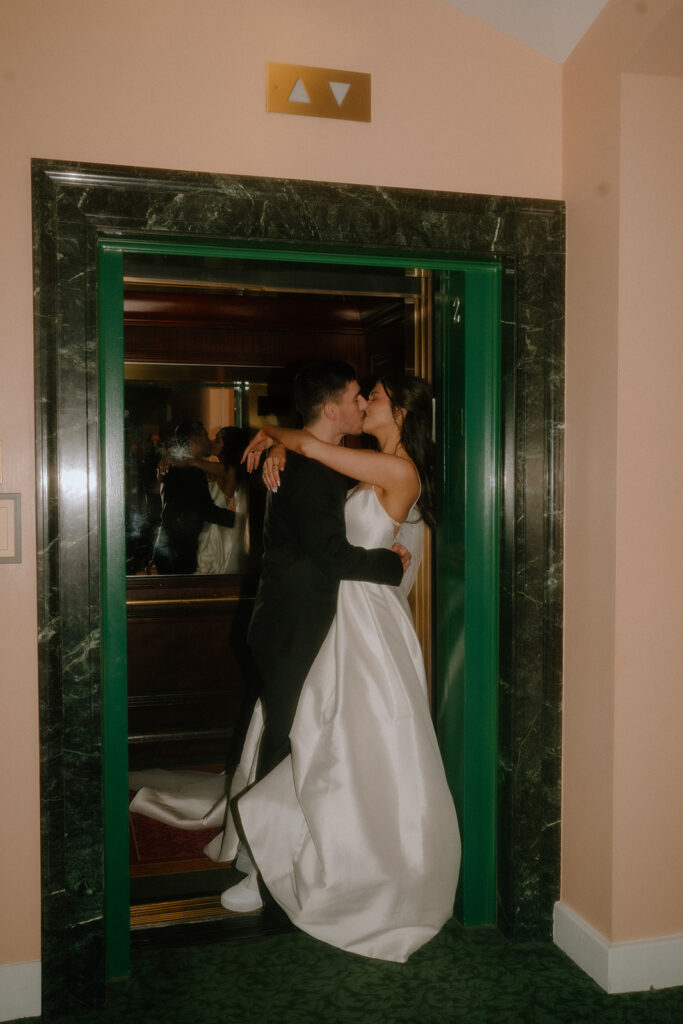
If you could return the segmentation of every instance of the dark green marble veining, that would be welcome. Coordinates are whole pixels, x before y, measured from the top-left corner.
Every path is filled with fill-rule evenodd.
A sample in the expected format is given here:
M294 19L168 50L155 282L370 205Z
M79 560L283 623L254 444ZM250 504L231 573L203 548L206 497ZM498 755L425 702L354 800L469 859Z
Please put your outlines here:
M64 1005L65 992L75 1007L95 1002L103 991L102 734L101 728L97 348L97 241L103 236L283 245L417 254L426 257L501 258L508 282L503 305L503 401L505 482L502 513L499 866L499 921L503 932L517 939L548 938L559 887L559 794L561 669L564 208L552 201L35 161L33 167L36 355L43 882L43 974L45 1011Z

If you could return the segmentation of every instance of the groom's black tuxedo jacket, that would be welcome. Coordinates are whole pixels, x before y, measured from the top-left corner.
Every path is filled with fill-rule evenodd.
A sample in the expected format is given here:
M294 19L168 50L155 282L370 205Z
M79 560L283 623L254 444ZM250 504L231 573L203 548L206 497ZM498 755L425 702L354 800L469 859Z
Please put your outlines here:
M268 494L265 517L263 568L248 636L249 643L254 651L271 658L280 656L302 662L306 672L321 646L335 615L339 582L343 578L393 585L400 584L403 572L399 555L387 549L367 549L353 546L347 541L344 508L348 482L345 477L315 461L289 452L278 492Z

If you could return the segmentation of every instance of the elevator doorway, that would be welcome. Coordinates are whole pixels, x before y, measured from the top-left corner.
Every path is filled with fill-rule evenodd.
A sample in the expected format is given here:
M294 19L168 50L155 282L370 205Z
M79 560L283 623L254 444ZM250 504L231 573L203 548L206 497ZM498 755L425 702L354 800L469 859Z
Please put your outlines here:
M475 452L476 421L489 446L482 469L495 484L497 425L496 362L487 357L478 371L470 358L469 391L466 386L465 309L471 300L471 347L495 352L498 335L495 264L459 268L409 267L406 261L330 263L275 259L199 256L189 248L182 253L126 251L126 244L101 254L103 296L100 338L104 353L103 396L107 410L103 450L109 494L118 493L126 520L125 474L129 404L126 394L159 386L184 389L197 383L230 394L226 404L236 425L250 427L249 401L259 390L265 408L284 410L286 377L296 363L320 354L320 339L326 335L324 355L347 356L363 380L400 367L435 380L437 392L435 427L441 454L441 501L446 520L433 541L444 555L435 574L428 556L415 597L414 612L429 672L434 668L440 683L432 690L437 725L453 787L464 789L471 769L466 766L463 706L447 684L448 676L465 675L465 664L455 665L445 643L462 652L459 631L473 630L472 603L467 627L464 598L457 598L466 576L465 531L474 544L474 515L466 516L467 442ZM130 693L130 665L121 658L121 628L131 636L131 621L156 609L231 606L250 597L234 579L212 580L212 594L199 593L205 581L195 585L194 595L176 590L160 596L169 583L140 575L131 560L129 541L116 536L116 512L108 501L105 582L115 614L105 652L108 720L107 799L107 924L110 973L120 973L126 950L119 895L133 882L123 878L121 842L117 848L112 820L123 821L122 780L133 749L137 758L154 729L131 731L127 718L132 710L160 720L170 704L177 714L183 695ZM153 899L138 885L139 924L160 923L153 915L160 907L167 922L213 916L204 894L164 890L164 881L157 881ZM495 676L495 646L489 637L496 611L491 605L486 639L488 677ZM278 328L280 347L257 334L259 316ZM495 796L486 777L489 833L495 832ZM494 374L487 394L477 394L476 373ZM240 330L233 325L231 345L226 343L226 326L232 315ZM485 522L490 523L497 496L492 493ZM488 705L484 724L491 738L492 710ZM473 341L477 324L486 327L477 346ZM123 422L117 422L117 399L123 399ZM488 576L489 590L497 592L495 571ZM302 322L316 326L303 340ZM478 542L496 548L494 534ZM208 350L202 350L201 336L213 338ZM238 719L242 694L232 702ZM490 686L482 699L490 705ZM122 727L126 717L125 753ZM181 748L176 739L175 762Z
M216 793L230 782L256 695L255 675L245 637L260 569L260 538L266 492L258 479L240 481L241 515L240 552L232 551L226 568L203 545L197 573L187 576L158 574L153 548L160 510L158 465L172 449L174 427L183 420L202 421L211 437L226 428L245 442L264 422L298 425L290 399L292 376L302 362L320 357L349 361L366 389L383 373L431 373L427 326L432 320L431 276L415 270L374 270L230 260L144 260L127 260L124 276L124 396L128 737L129 787L132 793L195 780ZM202 851L218 830L213 820L204 828L179 826L178 819L155 820L152 814L131 813L131 927L230 917L220 906L217 894L240 878L230 864L215 864ZM431 548L412 596L413 610L431 679Z

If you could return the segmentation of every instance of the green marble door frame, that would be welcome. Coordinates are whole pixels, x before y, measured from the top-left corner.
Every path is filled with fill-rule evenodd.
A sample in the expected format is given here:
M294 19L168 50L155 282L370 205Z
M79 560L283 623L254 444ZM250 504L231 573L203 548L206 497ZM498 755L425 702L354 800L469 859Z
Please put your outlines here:
M248 249L185 243L147 243L119 238L98 241L98 292L101 444L102 660L104 769L105 941L107 977L124 976L130 968L129 913L125 563L123 470L124 450L123 366L124 362L123 301L124 257L129 254L246 259L379 267L422 268L438 272L443 283L437 299L435 381L439 519L435 537L435 711L446 770L458 810L463 840L463 862L457 912L465 924L494 924L496 917L496 808L498 639L500 287L500 263L433 261L409 253L401 257L344 252Z
M103 852L103 730L102 645L117 628L116 607L101 591L102 545L114 559L116 550L102 533L101 507L116 503L117 473L100 459L101 418L109 416L119 400L109 388L100 408L98 380L109 354L98 349L98 315L108 316L98 291L99 242L131 239L150 244L190 241L224 247L376 257L407 258L415 265L453 266L463 262L500 263L502 278L500 398L501 422L498 729L497 925L507 936L519 940L550 938L559 882L563 566L562 562L565 210L559 201L93 164L42 159L32 161L38 594L38 635L41 765L42 976L44 1014L80 1012L104 997L105 926Z

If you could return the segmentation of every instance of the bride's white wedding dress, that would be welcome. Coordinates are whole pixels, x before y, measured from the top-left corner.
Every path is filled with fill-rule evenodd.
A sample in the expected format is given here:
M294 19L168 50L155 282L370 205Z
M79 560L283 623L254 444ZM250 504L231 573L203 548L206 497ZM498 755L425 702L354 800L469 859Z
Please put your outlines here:
M253 785L263 720L260 703L256 706L230 790L231 799L243 791L238 808L250 849L269 889L295 925L319 939L351 952L401 962L437 933L451 915L460 865L460 840L457 820L430 715L423 660L407 599L421 559L424 528L414 509L395 538L395 526L372 489L355 489L345 504L349 542L369 548L392 545L396 538L411 551L412 561L400 588L353 581L341 582L336 617L304 684L291 733L291 755L257 784ZM225 827L204 850L215 861L230 861L238 854L239 841L225 795L225 776L179 778L172 788L161 775L157 779L142 777L134 780L149 787L139 792L131 808L181 827L208 827L226 811Z
M198 537L197 550L197 574L231 574L243 572L246 564L248 537L247 525L248 493L245 485L241 484L235 490L232 501L235 514L235 522L233 528L206 522ZM220 508L228 508L230 503L223 492L215 481L210 481L209 491L214 504Z
M439 931L452 912L460 861L460 841L457 820L430 715L422 655L406 597L421 558L423 525L406 523L398 538L413 554L409 577L400 588L353 581L341 581L336 617L304 684L291 733L291 755L238 800L240 817L253 856L270 891L296 926L317 938L349 951L386 960L402 961ZM349 542L369 548L394 544L395 526L372 489L356 489L345 505ZM232 795L253 777L262 712L257 707Z

